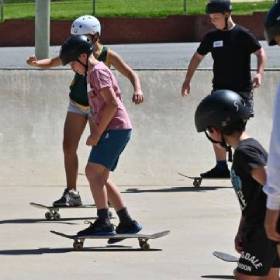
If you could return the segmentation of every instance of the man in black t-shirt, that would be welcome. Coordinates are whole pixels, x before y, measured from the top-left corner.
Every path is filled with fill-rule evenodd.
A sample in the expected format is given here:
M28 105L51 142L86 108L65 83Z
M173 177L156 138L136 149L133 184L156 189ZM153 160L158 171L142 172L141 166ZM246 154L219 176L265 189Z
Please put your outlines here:
M182 96L187 96L190 92L190 86L191 80L198 66L204 57L210 52L213 59L213 90L224 89L229 89L235 91L241 95L244 99L251 111L251 117L254 113L253 108L253 100L252 89L261 85L262 76L264 68L265 54L263 49L253 34L246 29L234 23L231 17L231 4L229 0L213 0L207 4L206 11L216 29L206 34L192 58L189 64L185 80L182 86ZM226 159L226 151L216 146L218 145L213 145L217 162L215 167L209 171L200 175L205 178L229 178L229 172ZM251 63L251 54L255 54L257 58L257 71L253 79L251 79L250 65Z
M231 171L231 180L238 199L240 204L242 214L235 240L235 249L241 254L235 272L235 279L240 280L260 279L279 280L279 273L280 261L277 252L276 242L268 239L265 231L264 224L266 209L266 195L263 191L263 186L266 181L266 173L265 168L267 161L267 153L259 142L250 136L245 132L246 122L250 118L251 114L250 110L238 93L228 90L216 90L201 101L195 112L195 123L197 131L206 133L209 140L226 148L229 145L235 149Z

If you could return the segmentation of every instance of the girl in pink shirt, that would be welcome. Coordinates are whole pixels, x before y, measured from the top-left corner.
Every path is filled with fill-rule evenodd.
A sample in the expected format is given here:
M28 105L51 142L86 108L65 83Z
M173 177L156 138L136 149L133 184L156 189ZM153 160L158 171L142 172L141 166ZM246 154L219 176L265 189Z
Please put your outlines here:
M108 200L115 209L120 220L119 224L116 228L116 233L137 233L142 229L141 225L131 218L128 212L117 186L111 183L109 188L105 188L105 184L109 179L109 173L116 168L119 157L129 140L131 135L132 127L130 119L122 101L120 89L117 80L110 70L103 62L99 62L93 55L93 47L92 43L86 35L78 35L69 37L62 46L60 52L60 59L64 65L70 63L71 68L77 73L81 75L87 75L88 85L88 95L91 112L89 121L91 133L87 140L86 144L92 146L92 148L86 168L86 174L97 209L97 220L84 230L78 232L79 236L94 235L110 235L115 233L115 229L109 218L109 213ZM110 238L109 243L120 241L119 239Z

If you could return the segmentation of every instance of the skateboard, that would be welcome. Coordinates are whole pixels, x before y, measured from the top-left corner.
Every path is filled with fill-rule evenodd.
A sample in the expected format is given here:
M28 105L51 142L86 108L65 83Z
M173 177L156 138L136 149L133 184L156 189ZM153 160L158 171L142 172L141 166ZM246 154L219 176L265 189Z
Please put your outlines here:
M169 234L170 232L169 230L156 233L152 234L123 234L103 235L98 235L84 236L70 235L55 231L51 230L50 232L57 235L70 239L74 240L73 245L74 250L79 250L83 249L84 241L87 239L102 239L119 238L123 239L134 238L138 239L139 245L139 247L143 250L149 250L150 246L148 242L149 239L155 239L163 237Z
M218 251L214 251L213 254L216 257L224 261L229 262L238 262L239 258L235 256L231 255L230 254Z
M45 214L45 215L46 220L58 220L62 217L61 216L59 212L59 209L61 208L65 209L72 208L70 209L77 208L92 208L96 206L93 204L86 204L79 206L65 206L59 207L51 206L46 205L32 202L30 202L30 205L35 207L44 209L48 209L48 210Z
M227 180L230 178L204 178L200 176L189 176L182 173L178 172L178 175L185 177L189 179L193 180L193 186L196 188L200 187L202 182L202 180Z

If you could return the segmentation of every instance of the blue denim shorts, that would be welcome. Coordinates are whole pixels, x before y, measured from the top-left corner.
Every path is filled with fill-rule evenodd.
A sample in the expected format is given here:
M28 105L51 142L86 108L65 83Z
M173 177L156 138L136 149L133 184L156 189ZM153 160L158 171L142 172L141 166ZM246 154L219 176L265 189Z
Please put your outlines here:
M111 171L114 171L117 165L119 157L122 152L130 139L132 130L130 129L123 130L108 130L104 132L96 146L93 146L89 156L88 163L96 163L102 165Z

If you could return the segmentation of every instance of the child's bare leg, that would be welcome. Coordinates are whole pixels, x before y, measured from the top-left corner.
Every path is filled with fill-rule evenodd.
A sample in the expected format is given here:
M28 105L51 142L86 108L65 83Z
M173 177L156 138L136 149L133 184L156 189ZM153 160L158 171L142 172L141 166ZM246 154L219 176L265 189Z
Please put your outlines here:
M279 269L277 268L271 268L268 275L264 276L252 276L240 273L235 270L234 273L235 279L238 280L279 280Z
M109 175L109 170L103 166L99 164L91 163L89 162L86 167L86 170L85 170L87 178L90 184L90 187L97 209L108 209L108 203L107 192L105 187L105 183L107 182Z
M213 148L215 153L215 156L217 161L226 161L226 150L218 144L217 146L217 144L213 144Z
M279 276L279 268L271 268L268 275L261 280L278 280L280 279Z
M108 199L109 201L112 205L116 211L119 211L121 209L125 207L123 200L121 196L121 194L118 188L112 181L108 180L107 181L105 185L107 190Z
M77 113L68 112L65 120L64 129L63 149L64 153L64 162L66 177L67 188L76 190L76 186L78 170L78 161L77 150L80 139L83 132L85 128L87 122L87 118L82 115L76 114Z
M90 184L91 191L97 208L97 213L98 219L96 219L94 223L91 223L89 227L85 229L78 232L77 234L81 236L94 235L110 235L115 233L114 226L110 221L109 214L108 204L107 191L105 187L105 184L108 178L109 174L109 170L102 165L88 162L86 169L86 175Z
M259 280L263 279L258 276L252 276L240 273L235 270L234 271L234 275L236 280Z
M82 203L81 198L79 194L76 190L77 179L78 171L78 161L77 150L80 139L86 125L87 121L87 116L81 114L67 111L67 114L64 125L63 149L64 155L64 165L66 176L66 188L63 193L62 197L54 201L53 205L58 207L61 206L80 206Z

